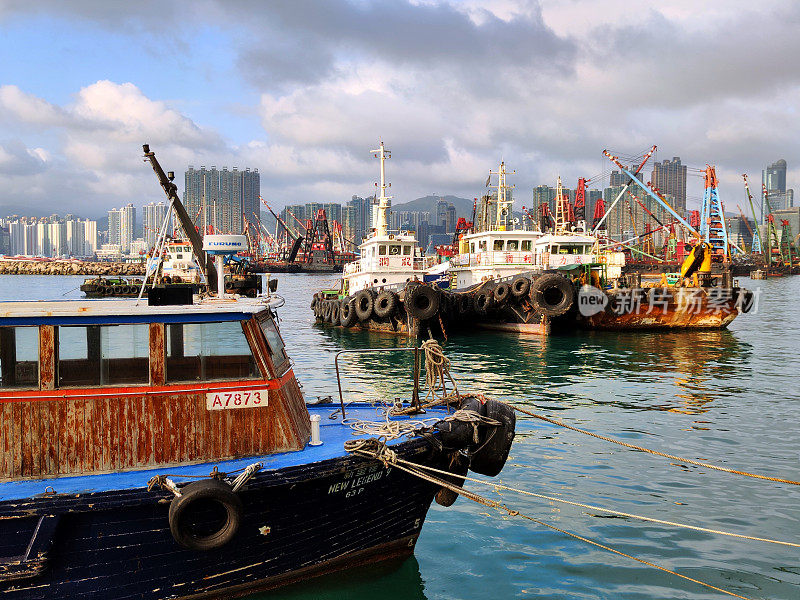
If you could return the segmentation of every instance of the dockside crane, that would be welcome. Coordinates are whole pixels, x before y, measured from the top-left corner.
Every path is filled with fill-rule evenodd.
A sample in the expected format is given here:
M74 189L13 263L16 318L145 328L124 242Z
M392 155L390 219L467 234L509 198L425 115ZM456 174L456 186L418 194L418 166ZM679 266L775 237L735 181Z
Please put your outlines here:
M259 195L259 198L278 223L283 227L286 232L288 237L292 238L292 245L289 251L289 253L286 259L289 262L294 262L298 252L303 242L303 235L298 235L295 237L290 229L283 219L277 214L275 212L262 196Z
M784 267L786 262L782 249L775 223L775 219L773 214L766 187L762 182L762 197L768 212L765 222L767 229L766 251L765 256L766 256L767 266L777 266Z
M150 150L149 144L143 144L145 160L149 161L162 187L170 202L170 206L177 216L181 227L189 240L210 291L217 292L217 270L212 257L204 252L202 238L194 226L177 193L177 185L173 183L174 177L174 172L165 173L156 158L155 153Z
M758 252L766 256L766 251L760 232L759 223L754 209L753 198L749 188L748 178L747 174L742 174L745 190L747 195L751 213L753 217L755 228L752 232L754 234L753 241L754 239L752 252L756 252L755 248L758 248Z

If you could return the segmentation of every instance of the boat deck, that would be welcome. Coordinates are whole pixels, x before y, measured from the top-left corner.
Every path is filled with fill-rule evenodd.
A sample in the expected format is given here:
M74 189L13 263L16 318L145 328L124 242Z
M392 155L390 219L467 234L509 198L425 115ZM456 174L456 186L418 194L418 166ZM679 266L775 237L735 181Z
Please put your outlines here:
M179 481L182 477L199 475L206 477L215 466L220 472L230 473L244 468L253 463L261 462L264 470L275 470L323 461L347 455L344 449L344 441L354 439L372 437L368 435L355 435L350 426L342 423L341 414L338 404L308 405L310 414L320 416L322 446L306 446L302 451L281 453L219 461L206 461L179 466L167 466L144 470L136 470L112 473L0 482L0 502L30 498L42 496L49 485L58 494L81 494L120 490L144 489L152 476L165 474ZM384 421L383 411L385 406L376 404L353 403L345 405L347 421L360 420L378 422ZM410 417L403 416L391 418L399 421L424 418L433 421L443 418L446 409L427 409L426 415ZM409 439L405 437L389 442L390 446Z

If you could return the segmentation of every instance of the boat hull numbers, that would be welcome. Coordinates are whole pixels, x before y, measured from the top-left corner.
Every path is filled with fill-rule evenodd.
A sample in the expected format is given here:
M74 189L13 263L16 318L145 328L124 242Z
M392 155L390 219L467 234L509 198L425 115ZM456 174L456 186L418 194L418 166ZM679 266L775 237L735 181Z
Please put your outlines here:
M268 406L268 389L257 389L259 390L222 391L206 392L206 402L207 410L226 410L263 407Z

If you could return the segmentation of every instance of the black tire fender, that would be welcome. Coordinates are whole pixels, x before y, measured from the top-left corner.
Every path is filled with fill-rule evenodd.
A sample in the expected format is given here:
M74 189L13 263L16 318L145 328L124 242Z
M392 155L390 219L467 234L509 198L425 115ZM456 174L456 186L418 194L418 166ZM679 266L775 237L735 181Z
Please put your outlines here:
M340 306L338 301L331 301L331 324L336 325L340 325Z
M483 427L483 433L479 444L471 449L471 455L470 468L473 472L492 477L499 474L506 462L515 434L516 415L513 408L505 403L489 399L483 407L485 417L501 422L498 426L487 425Z
M527 277L521 276L517 276L512 282L510 288L510 292L513 297L517 299L521 299L525 297L528 293L530 288L530 281Z
M170 530L174 539L179 545L192 550L205 551L212 550L223 546L230 542L237 532L241 522L243 509L241 500L232 490L228 484L214 479L206 479L200 481L192 482L181 489L181 496L174 498L170 504L169 513L169 520ZM193 533L186 521L188 509L198 501L202 501L218 503L224 509L226 516L225 521L220 529L208 535L200 536Z
M406 295L405 302L406 309L410 315L421 321L429 319L433 317L438 313L440 305L440 295L437 289L427 285L417 285L412 288L410 292Z
M356 315L360 321L367 321L372 315L374 307L374 299L372 294L367 290L360 290L355 296L355 311Z
M357 319L353 299L347 298L341 301L339 312L340 320L340 324L345 327L352 327L355 323Z
M376 298L374 304L373 311L376 317L383 319L391 317L394 313L398 305L399 300L396 294L392 291L388 290L384 290L379 293Z
M474 308L477 313L481 315L486 315L493 306L494 304L494 297L491 290L483 289L476 293L474 297Z
M459 315L464 316L469 315L472 311L473 307L473 303L471 297L466 294L462 294L457 297L457 308Z
M530 296L533 306L542 313L548 316L555 317L560 316L568 312L575 305L576 293L575 288L571 281L566 278L554 273L546 273L533 281L530 287Z
M448 471L454 475L439 475L440 478L456 486L463 487L464 482L469 468L469 457L460 452L455 452L451 454L448 463L443 467ZM458 498L458 493L445 487L440 487L435 496L435 501L440 505L446 507L452 506Z
M500 283L494 288L493 293L495 302L499 307L506 303L509 297L510 293L510 286L506 283Z
M323 321L327 322L331 322L331 318L332 306L330 301L325 301L323 308Z
M465 449L476 443L475 436L475 429L474 424L458 420L443 421L434 424L434 428L440 432L441 440L445 447L451 449ZM474 397L467 397L462 399L458 409L470 410L483 415L484 409L480 401Z

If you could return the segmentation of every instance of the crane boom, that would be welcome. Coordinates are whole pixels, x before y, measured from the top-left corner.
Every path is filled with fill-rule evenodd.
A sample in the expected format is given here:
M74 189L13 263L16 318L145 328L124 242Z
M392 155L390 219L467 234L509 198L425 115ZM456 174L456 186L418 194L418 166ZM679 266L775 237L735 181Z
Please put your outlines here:
M200 267L204 275L210 291L217 292L217 271L212 258L205 253L201 236L194 227L186 210L179 198L177 192L177 186L173 183L174 175L171 171L169 176L165 173L156 158L155 153L150 151L149 144L143 144L144 157L151 165L178 218L181 227L189 240Z

